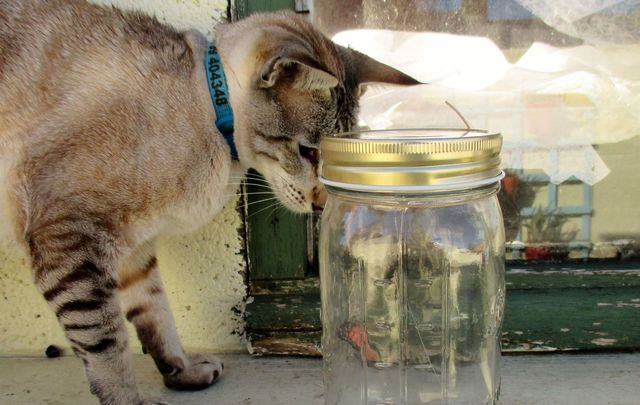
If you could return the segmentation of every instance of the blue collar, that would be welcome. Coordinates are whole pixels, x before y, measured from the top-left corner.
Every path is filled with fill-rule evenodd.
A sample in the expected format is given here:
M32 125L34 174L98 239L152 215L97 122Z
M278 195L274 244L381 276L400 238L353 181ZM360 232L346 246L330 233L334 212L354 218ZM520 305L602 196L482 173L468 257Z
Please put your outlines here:
M205 56L205 71L207 78L209 90L216 116L215 124L217 129L222 133L230 148L232 160L238 160L238 154L233 135L234 130L233 113L229 100L229 93L227 83L222 64L221 59L214 44L210 43Z

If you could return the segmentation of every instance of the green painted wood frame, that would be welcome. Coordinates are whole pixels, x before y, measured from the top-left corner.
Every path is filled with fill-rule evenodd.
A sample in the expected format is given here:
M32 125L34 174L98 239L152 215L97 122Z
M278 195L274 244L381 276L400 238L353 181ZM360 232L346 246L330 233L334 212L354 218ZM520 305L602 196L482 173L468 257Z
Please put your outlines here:
M234 20L239 19L254 13L281 10L286 9L293 10L295 6L295 0L231 0L232 12L231 14Z
M506 310L503 331L503 351L636 350L640 347L640 263L589 262L566 262L559 264L520 264L516 262L508 265ZM308 242L315 228L315 222L308 217L293 214L275 204L272 194L261 194L267 192L261 181L251 179L245 188L245 218L249 267L249 293L252 298L247 306L247 333L250 339L252 352L259 354L320 355L319 339L321 335L319 281L315 268L313 251ZM232 4L232 17L240 18L255 12L294 8L294 0L235 0Z
M280 205L268 188L264 186L264 180L257 178L258 174L252 171L253 180L247 182L245 189L246 193L245 215L246 219L246 235L248 239L249 287L251 291L251 282L258 280L300 279L306 277L314 268L313 255L309 255L308 223L313 220L306 216L292 213ZM287 9L293 10L295 6L295 0L234 0L231 5L232 9L231 14L234 19L238 19L254 13Z
M585 350L594 351L635 351L640 347L640 264L632 262L588 262L575 261L557 264L547 263L508 263L506 278L507 289L505 319L503 327L502 346L504 352L548 352ZM320 316L319 281L316 277L303 280L261 281L255 283L253 288L254 302L247 310L247 320L253 350L257 353L282 353L302 355L320 355L321 320Z

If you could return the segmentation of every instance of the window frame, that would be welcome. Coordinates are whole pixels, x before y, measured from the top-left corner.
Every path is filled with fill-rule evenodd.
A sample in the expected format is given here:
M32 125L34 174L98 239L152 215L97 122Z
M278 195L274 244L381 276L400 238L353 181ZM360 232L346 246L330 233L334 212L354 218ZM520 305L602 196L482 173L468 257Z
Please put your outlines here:
M640 346L640 325L637 321L637 308L625 304L640 296L640 264L631 262L590 262L583 260L555 263L528 263L523 261L522 246L510 244L508 248L506 313L503 328L503 352L533 352L621 350L637 350ZM319 356L322 326L320 319L320 281L314 268L317 264L309 243L317 227L317 218L304 217L281 210L271 211L251 194L258 186L246 185L243 189L244 215L248 268L247 284L249 297L246 310L246 328L251 353ZM236 20L254 12L296 8L294 0L232 0L230 14ZM591 210L589 202L592 196L590 187L585 186L585 204L581 207L572 207L563 214L581 216L583 223L590 220ZM583 237L589 233L588 223L580 238L571 246L580 252L582 260L588 257L589 242ZM546 210L557 209L557 185L552 185ZM549 182L546 178L523 175L522 180L533 182ZM532 207L523 207L519 213L525 217L532 215Z

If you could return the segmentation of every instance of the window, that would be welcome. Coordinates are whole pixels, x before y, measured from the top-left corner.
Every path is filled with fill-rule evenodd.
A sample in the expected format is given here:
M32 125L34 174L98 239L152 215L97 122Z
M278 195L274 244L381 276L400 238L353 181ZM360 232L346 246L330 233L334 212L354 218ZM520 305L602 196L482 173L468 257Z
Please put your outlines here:
M640 349L640 327L637 322L640 303L640 177L640 128L638 91L640 87L640 5L629 1L591 2L591 7L554 8L555 2L523 0L386 0L326 0L312 2L238 1L252 10L268 10L270 6L294 8L308 2L310 19L337 42L350 45L433 84L422 91L374 89L363 98L361 119L366 126L381 128L386 125L461 126L459 119L443 101L451 102L472 126L503 132L505 143L502 159L507 173L500 195L507 234L507 296L503 350ZM248 206L247 220L250 290L253 300L246 312L253 347L257 352L318 354L320 331L318 281L312 241L318 219L298 217L257 202ZM378 31L344 32L356 28L365 28Z

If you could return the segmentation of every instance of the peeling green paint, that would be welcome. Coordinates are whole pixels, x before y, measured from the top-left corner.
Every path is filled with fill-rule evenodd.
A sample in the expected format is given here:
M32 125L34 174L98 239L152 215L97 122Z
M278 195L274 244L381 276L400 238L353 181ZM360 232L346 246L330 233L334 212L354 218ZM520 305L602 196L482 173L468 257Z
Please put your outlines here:
M507 275L508 284L503 332L503 350L507 352L531 351L540 352L587 350L640 350L640 286L637 282L638 274L633 263L605 265L601 264L590 268L581 263L582 268L556 268L551 266L547 272L535 266L527 268L518 267L509 271ZM294 342L297 348L305 342L312 346L318 344L309 336L316 336L321 329L320 316L320 302L318 292L319 280L315 279L272 281L263 283L257 289L262 295L257 295L253 304L247 307L247 323L253 345L268 353L277 348L287 351L287 345L276 344L281 335ZM619 280L626 280L623 285Z

